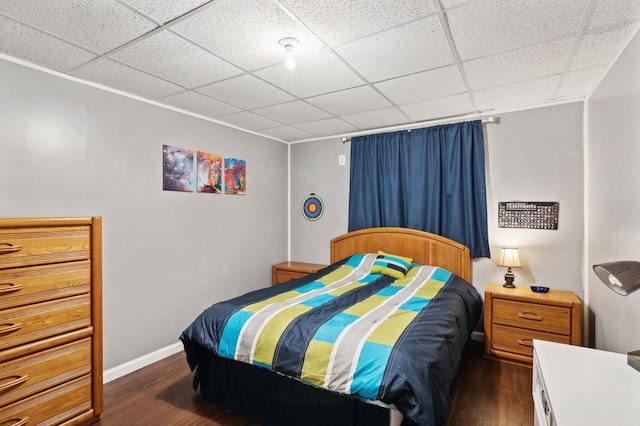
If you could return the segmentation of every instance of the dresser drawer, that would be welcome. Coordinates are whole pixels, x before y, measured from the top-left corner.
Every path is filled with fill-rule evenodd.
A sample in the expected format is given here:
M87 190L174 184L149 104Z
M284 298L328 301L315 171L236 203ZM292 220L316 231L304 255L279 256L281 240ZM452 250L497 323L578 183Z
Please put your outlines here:
M91 305L89 295L78 296L16 308L0 311L0 350L5 349L44 338L91 325Z
M0 269L0 310L18 306L86 293L90 292L91 272L91 265L89 261L82 261L65 264L57 264L24 268Z
M90 228L86 226L67 226L63 227L47 227L4 229L0 229L0 269L22 266L36 265L68 261L89 259L90 253Z
M544 331L559 334L570 335L571 331L571 308L560 306L555 306L533 303L528 303L496 298L493 301L493 324L508 325L533 330Z
M533 356L533 339L543 340L561 343L570 344L570 337L568 336L523 329L505 326L495 325L492 330L492 350L514 353L531 357Z
M91 373L91 339L87 338L79 341L0 364L0 408L19 399L30 396L71 379Z
M51 425L58 424L79 416L83 418L92 415L91 398L91 380L89 376L84 376L60 386L51 389L7 406L0 409L0 425L12 425L16 424L25 425L35 425L42 424Z

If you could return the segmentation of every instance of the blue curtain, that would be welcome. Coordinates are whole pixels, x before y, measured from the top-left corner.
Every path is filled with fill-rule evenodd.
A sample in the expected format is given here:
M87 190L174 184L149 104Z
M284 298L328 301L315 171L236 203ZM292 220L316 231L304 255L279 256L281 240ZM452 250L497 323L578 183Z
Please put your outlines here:
M470 248L472 257L491 257L488 244L483 132L481 120L413 130L353 138L351 142L351 156L349 214L349 231L371 227L396 226L417 229L441 235L463 243Z

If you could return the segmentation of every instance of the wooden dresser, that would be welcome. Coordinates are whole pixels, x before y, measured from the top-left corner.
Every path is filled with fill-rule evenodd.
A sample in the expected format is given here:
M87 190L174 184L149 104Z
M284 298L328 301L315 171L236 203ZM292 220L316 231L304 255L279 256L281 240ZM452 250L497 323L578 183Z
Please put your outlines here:
M102 346L102 228L101 217L85 218L60 218L0 219L0 424L15 425L58 424L73 425L90 423L98 418L103 409Z
M529 287L521 286L511 289L498 284L487 284L485 291L484 319L485 337L484 346L486 358L528 366L532 366L533 358L533 339L543 340L580 346L582 337L582 302L573 292L552 289L547 293L534 293Z

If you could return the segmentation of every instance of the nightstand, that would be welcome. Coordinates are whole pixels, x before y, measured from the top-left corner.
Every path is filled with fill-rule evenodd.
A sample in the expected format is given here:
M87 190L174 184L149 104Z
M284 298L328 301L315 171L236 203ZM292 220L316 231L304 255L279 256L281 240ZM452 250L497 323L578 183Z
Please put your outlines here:
M519 286L513 289L490 283L485 288L484 321L485 336L484 341L485 358L531 367L533 358L533 339L576 345L581 345L582 321L582 302L573 292L552 289L547 293L533 293L529 287Z
M309 263L288 261L272 265L272 285L279 284L293 279L300 278L318 271L326 267L328 265Z

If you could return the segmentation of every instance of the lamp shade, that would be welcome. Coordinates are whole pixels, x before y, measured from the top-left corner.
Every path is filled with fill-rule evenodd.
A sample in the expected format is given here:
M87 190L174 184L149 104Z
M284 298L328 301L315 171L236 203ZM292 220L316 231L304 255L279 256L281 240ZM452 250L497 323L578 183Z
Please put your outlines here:
M594 271L600 280L611 289L617 293L625 296L640 288L640 262L634 261L616 261L612 262L599 264L593 266Z
M520 261L517 248L502 248L500 257L498 265L500 266L513 267L522 267Z

